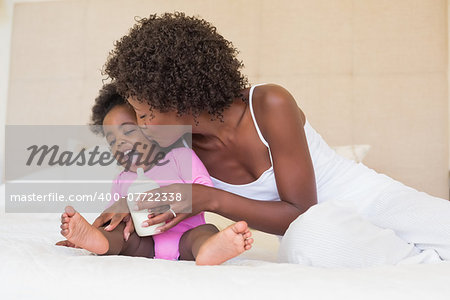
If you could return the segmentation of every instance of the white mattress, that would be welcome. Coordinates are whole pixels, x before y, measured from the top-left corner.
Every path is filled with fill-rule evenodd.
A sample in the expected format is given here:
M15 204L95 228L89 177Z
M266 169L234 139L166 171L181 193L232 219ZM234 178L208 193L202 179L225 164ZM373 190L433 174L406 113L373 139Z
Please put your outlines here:
M253 259L261 256L261 249L249 252L245 258L237 258L219 266L197 266L192 262L181 261L177 262L118 256L101 257L90 254L87 251L54 246L55 242L62 239L59 235L59 214L5 214L3 204L0 211L0 299L121 299L168 299L180 297L190 299L259 299L384 299L450 299L450 262L426 265L385 266L365 269L325 269L269 262ZM1 186L0 194L4 205L4 188Z

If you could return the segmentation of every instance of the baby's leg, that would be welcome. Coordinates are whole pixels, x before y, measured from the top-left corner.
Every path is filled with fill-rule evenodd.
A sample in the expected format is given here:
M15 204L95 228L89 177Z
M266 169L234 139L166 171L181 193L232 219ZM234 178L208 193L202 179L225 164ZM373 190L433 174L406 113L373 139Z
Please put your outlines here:
M68 242L60 242L56 245L69 246L74 246L85 249L91 252L101 255L122 255L133 256L154 257L154 245L152 237L140 237L135 233L130 234L128 241L123 240L123 231L125 224L121 223L112 231L105 231L103 227L98 229L90 224L71 206L67 206L61 217L61 234L67 238Z
M61 234L72 244L97 254L105 254L108 250L108 241L102 234L99 230L90 224L71 206L67 206L64 212L61 217Z
M195 259L197 265L217 265L239 255L246 250L250 249L253 242L251 235L246 222L241 221L227 227L222 231L218 232L217 228L210 224L205 224L192 229L186 232L182 237L180 241L180 259L193 260Z
M123 231L125 227L125 223L121 222L114 230L110 231L105 231L104 228L108 225L104 224L100 231L106 238L108 240L109 248L107 252L102 255L120 255L141 257L154 258L154 242L152 236L144 237L138 236L135 231L130 235L127 241L124 240L123 235Z
M198 254L200 248L203 243L208 239L215 234L219 232L216 226L209 224L205 224L198 226L187 231L183 234L180 240L179 244L180 260L195 260Z

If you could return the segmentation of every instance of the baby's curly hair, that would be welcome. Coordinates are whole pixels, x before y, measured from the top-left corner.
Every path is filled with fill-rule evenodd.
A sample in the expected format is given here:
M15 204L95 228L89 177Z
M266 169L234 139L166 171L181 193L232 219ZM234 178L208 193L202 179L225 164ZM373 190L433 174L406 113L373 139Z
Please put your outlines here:
M92 108L91 123L89 124L91 131L97 134L104 135L103 129L102 125L105 118L111 109L118 105L127 105L126 100L117 92L116 87L114 83L109 83L104 85L100 91L98 96L95 100L95 104Z
M115 42L115 47L110 53L104 68L104 73L114 81L118 91L124 98L133 97L139 101L144 101L150 105L150 110L156 109L162 112L176 111L178 115L191 114L196 118L201 112L206 111L211 115L211 119L218 118L222 121L224 109L230 106L235 97L240 97L245 101L240 91L248 86L248 79L239 70L244 67L243 62L237 59L238 50L227 40L217 32L215 27L205 20L194 17L190 17L181 12L173 12L160 15L154 14L146 18L139 19L126 36Z

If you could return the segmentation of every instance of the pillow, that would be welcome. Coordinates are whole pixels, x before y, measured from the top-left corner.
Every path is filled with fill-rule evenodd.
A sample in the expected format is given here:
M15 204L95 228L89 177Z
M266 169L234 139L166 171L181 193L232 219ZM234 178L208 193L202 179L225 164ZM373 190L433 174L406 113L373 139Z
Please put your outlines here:
M346 158L353 160L357 162L362 162L363 158L364 159L371 147L371 145L365 144L361 144L359 145L354 145L336 146L332 147L336 152L338 154Z

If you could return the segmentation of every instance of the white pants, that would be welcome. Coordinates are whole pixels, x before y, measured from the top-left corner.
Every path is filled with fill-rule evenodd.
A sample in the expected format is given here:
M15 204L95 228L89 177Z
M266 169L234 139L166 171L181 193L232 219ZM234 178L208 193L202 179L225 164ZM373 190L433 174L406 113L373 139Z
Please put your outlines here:
M301 215L291 224L282 239L279 252L279 261L306 265L322 267L348 267L352 268L373 266L386 264L419 263L432 263L450 260L450 202L416 190L397 181L380 194L368 192L347 200L330 200L317 204Z

